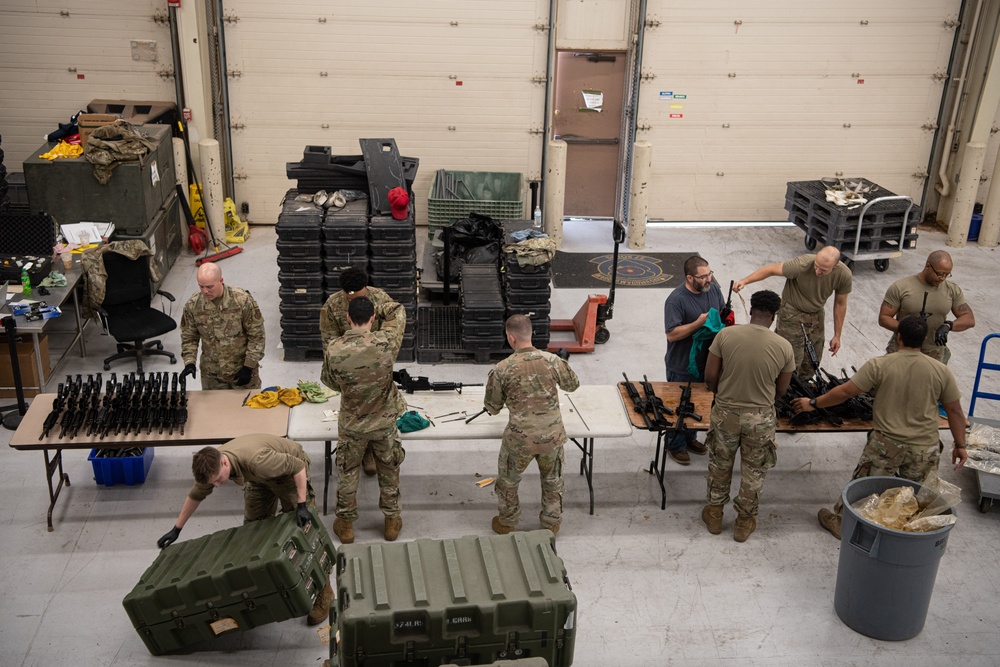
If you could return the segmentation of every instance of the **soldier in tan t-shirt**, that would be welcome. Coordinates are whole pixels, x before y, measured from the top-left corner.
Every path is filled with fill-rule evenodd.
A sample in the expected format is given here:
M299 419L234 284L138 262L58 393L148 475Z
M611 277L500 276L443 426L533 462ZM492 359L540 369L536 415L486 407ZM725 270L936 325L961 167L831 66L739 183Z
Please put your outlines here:
M836 247L826 246L817 253L802 255L792 260L763 267L733 285L733 290L738 293L747 285L773 276L784 276L786 280L781 296L782 304L777 316L776 333L791 343L795 357L796 376L806 378L814 374L815 370L806 355L802 329L804 324L810 341L815 349L818 362L822 361L825 336L825 304L831 295L836 294L833 308L834 320L834 333L829 343L829 352L835 356L841 346L841 335L846 316L848 295L852 290L852 273L840 259L840 252Z
M794 358L791 344L769 329L782 303L777 294L763 289L751 298L750 324L726 327L718 333L710 347L705 371L707 388L715 393L706 443L709 456L708 479L708 504L703 508L702 517L712 535L721 533L724 506L729 501L733 469L737 452L740 456L742 476L739 493L733 504L738 514L734 527L734 540L744 542L755 529L761 491L766 472L777 463L774 437L776 428L775 400L787 391L794 368Z
M951 355L947 346L948 334L953 331L963 331L975 327L975 317L959 286L949 281L953 267L953 260L947 252L938 250L930 254L921 273L898 280L888 288L879 312L878 322L881 327L893 332L897 330L899 321L910 315L925 313L928 329L920 348L922 352L947 365ZM897 351L895 334L886 347L887 354ZM955 317L954 321L946 320L950 311ZM924 294L928 297L924 306Z
M928 330L927 322L918 315L910 315L899 322L895 338L899 352L870 360L849 380L815 399L797 398L792 401L795 412L806 412L839 404L866 391L874 393L873 424L865 447L851 480L872 476L894 476L922 483L937 470L943 445L939 438L938 403L942 404L955 442L951 458L957 470L967 459L965 444L965 418L960 405L960 393L954 376L945 365L919 350ZM833 511L823 508L818 515L820 525L840 540L842 504L838 500Z

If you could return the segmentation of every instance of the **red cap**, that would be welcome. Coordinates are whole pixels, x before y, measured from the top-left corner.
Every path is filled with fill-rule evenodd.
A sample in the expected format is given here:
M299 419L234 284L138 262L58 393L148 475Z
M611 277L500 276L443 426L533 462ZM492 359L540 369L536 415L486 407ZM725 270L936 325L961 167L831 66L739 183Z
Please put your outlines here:
M406 190L401 187L395 187L388 192L388 199L392 209L392 215L394 219L403 220L407 218L409 213L408 207L409 203L409 196Z

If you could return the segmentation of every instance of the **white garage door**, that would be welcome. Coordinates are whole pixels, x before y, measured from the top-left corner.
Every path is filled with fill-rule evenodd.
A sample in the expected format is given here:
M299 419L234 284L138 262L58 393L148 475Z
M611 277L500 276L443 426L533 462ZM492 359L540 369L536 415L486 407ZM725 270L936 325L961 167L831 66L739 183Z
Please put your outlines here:
M649 208L650 218L672 220L783 220L786 182L830 176L865 177L898 194L910 195L919 203L930 153L955 28L950 25L961 6L959 0L892 0L884 2L803 3L794 1L748 3L735 0L707 3L649 0L647 16L653 25L646 30L639 114L639 139L652 140L654 181Z
M330 145L335 155L360 155L359 137L394 137L402 155L420 158L420 167L415 185L419 224L426 222L426 201L434 172L439 169L514 172L536 176L540 165L544 85L532 79L544 74L547 34L535 26L547 14L548 0L508 0L502 3L414 2L410 0L355 0L332 3L277 3L266 0L227 0L225 29L233 135L233 159L237 202L248 202L253 223L275 223L281 196L295 183L286 179L285 162L300 160L305 145Z

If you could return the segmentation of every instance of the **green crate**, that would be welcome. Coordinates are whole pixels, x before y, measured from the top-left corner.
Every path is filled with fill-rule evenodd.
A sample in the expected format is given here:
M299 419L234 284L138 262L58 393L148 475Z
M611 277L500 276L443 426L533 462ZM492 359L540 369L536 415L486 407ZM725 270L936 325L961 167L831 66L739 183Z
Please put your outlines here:
M454 193L461 199L440 199L433 196L436 192L438 173L433 178L428 197L428 223L432 230L453 224L456 220L466 217L473 212L499 219L523 219L523 177L522 173L499 172L448 171L455 179Z

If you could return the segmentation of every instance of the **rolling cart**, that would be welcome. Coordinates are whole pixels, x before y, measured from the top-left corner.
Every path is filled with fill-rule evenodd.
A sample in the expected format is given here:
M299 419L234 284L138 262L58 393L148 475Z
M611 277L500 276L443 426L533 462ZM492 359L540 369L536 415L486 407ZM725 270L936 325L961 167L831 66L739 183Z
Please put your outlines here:
M912 198L904 195L896 195L875 198L866 203L862 209L858 221L853 250L842 250L842 256L850 268L856 260L873 260L876 271L883 272L888 269L890 259L900 257L905 246L906 237L910 224L910 214L913 208ZM865 215L872 206L891 201L904 201L908 203L902 222L898 244L892 249L885 249L881 248L869 251L860 250L863 225Z
M1000 363L989 363L985 362L987 347L989 341L1000 337L1000 333L991 333L982 340L979 362L976 373L968 415L970 422L984 424L996 428L1000 428L1000 421L987 419L975 419L974 415L977 399L1000 400L1000 393L980 391L980 383L983 370L1000 371ZM993 474L976 469L976 476L980 499L979 508L982 513L988 512L994 500L1000 501L1000 475Z

